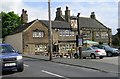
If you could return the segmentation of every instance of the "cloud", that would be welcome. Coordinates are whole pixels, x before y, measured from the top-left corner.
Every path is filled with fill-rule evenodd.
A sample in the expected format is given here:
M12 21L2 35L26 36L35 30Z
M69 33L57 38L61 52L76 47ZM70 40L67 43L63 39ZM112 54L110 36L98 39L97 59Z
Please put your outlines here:
M118 26L120 29L120 2L119 0L118 7Z
M34 8L36 7L26 5L22 0L15 1L15 0L10 1L4 0L6 1L2 2L2 8L0 10L6 12L14 11L14 12L20 16L22 12L22 9L28 10L27 11L29 21L31 21L35 19L47 19L48 15L48 13L47 9L45 9L42 7L38 7ZM12 5L12 6L11 7L11 5Z
M77 15L78 11L79 12L82 14L79 16L84 17L90 17L90 13L93 11L95 12L96 16L97 19L105 25L110 28L112 28L113 31L111 32L114 34L116 34L116 30L118 27L118 9L116 0L88 0L90 1L82 0L70 0L67 2L60 0L58 1L61 1L61 3L59 2L57 3L58 0L51 0L53 3L51 3L51 17L53 21L56 15L56 9L57 7L61 7L64 15L65 13L64 14L65 8L65 6L68 6L71 11L71 15ZM48 10L47 1L49 0L38 0L30 1L26 0L22 1L24 0L1 0L2 2L2 8L0 8L1 11L10 12L8 11L13 11L18 14L20 15L18 16L20 16L22 12L22 8L23 9L27 10L29 21L31 21L35 19L46 20L48 20ZM42 4L38 6L32 5L34 4L30 5L27 5L28 2L32 2L32 1L38 3L37 2L37 1L43 3L41 2L46 2L46 6L43 6ZM73 2L70 2L71 1Z
M112 33L115 34L116 34L117 30L116 30L118 27L118 3L116 2L69 2L67 3L61 6L63 7L61 7L64 15L65 7L66 5L70 7L69 8L71 11L71 15L77 15L77 13L81 13L80 16L83 17L90 17L91 12L93 12L94 10L97 19L106 26L112 29ZM55 8L57 8L56 6Z

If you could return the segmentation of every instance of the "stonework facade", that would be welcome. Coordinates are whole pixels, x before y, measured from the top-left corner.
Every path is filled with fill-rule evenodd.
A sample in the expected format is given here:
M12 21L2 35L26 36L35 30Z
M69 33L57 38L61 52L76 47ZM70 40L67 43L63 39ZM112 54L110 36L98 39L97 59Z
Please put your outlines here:
M15 47L17 47L13 44L17 42L13 41L7 37L11 37L12 39L12 35L14 35L20 33L21 33L22 37L21 37L22 39L21 44L22 50L20 50L21 52L28 53L34 53L32 54L39 53L43 53L48 52L49 48L49 34L48 30L49 26L49 21L45 20L39 20L37 19L31 22L27 23L28 17L28 16L24 10L22 10L21 20L23 23L23 25L19 27L19 28L14 31L14 33L6 37L6 40L12 41L11 42L14 46ZM70 16L70 11L68 7L66 7L65 14L66 15L62 15L62 11L61 8L57 8L56 16L54 21L52 21L52 25L53 43L53 52L66 53L70 52L71 49L75 49L76 47L76 35L78 35L77 26L77 21L76 16ZM83 17L79 17L80 21L80 33L81 37L85 40L90 40L98 42L102 42L104 43L111 44L111 29L105 26L100 22L96 19L95 14L93 11L90 16L90 18ZM5 42L8 43L10 43L9 42ZM17 48L18 50L20 49L18 48Z
M79 17L80 20L79 25L80 23L81 34L81 38L82 36L84 40L89 40L93 41L100 42L111 45L112 43L112 33L111 29L107 27L99 21L96 19L95 12L91 12L91 13L90 17ZM68 7L66 5L65 15L60 14L62 13L61 9L62 8L57 8L57 11L56 14L57 12L55 20L59 21L57 20L61 21L61 17L63 22L64 21L65 21L70 23L71 25L71 29L76 29L77 32L77 16L70 16L70 11ZM59 12L58 9L60 10ZM61 15L58 15L59 14Z
M46 48L48 43L48 30L46 26L45 26L37 20L30 26L28 27L30 28L25 29L23 33L23 45L24 49L23 47L25 53L26 52L33 53L39 51L43 52L42 49L38 49L39 45L43 45L41 46ZM44 36L43 34L43 37L38 37L37 38L37 34L35 38L33 35L33 34L36 30L36 33L38 33L38 36L41 35L39 33L43 32ZM44 49L44 51L47 51L47 49ZM40 31L42 32L39 32Z

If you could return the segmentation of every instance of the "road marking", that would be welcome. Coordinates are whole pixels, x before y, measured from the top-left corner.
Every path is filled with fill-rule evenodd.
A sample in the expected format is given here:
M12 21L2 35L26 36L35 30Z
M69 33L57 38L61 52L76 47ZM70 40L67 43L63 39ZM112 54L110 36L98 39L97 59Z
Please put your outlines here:
M24 64L25 67L29 67L29 65Z
M43 72L54 76L66 79L70 79L63 76L53 73L43 70L40 70Z
M63 66L67 66L72 67L70 65L62 64L57 64Z

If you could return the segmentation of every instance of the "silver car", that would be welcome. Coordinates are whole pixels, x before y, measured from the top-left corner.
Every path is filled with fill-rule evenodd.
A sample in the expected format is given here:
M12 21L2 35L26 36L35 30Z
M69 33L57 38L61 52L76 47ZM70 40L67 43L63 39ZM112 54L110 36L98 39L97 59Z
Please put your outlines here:
M96 57L99 57L101 59L106 56L106 54L105 50L97 48L98 47L89 47L85 48L82 48L82 56L83 58L90 57L92 58L90 59L96 59ZM78 58L79 56L79 52L78 50L75 54L74 52L74 58Z
M120 55L120 53L119 49L111 47L108 45L95 45L92 47L97 47L101 49L104 49L106 52L108 57L116 56Z

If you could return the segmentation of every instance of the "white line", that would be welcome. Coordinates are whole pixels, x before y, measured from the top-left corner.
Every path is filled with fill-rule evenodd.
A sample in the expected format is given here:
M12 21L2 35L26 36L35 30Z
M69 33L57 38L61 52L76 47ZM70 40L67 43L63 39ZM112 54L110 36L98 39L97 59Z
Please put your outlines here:
M24 64L25 67L29 67L29 65Z
M63 78L64 78L66 77L56 74L43 70L41 70L42 72L52 75Z
M63 66L67 66L71 67L73 66L62 64L57 64Z

